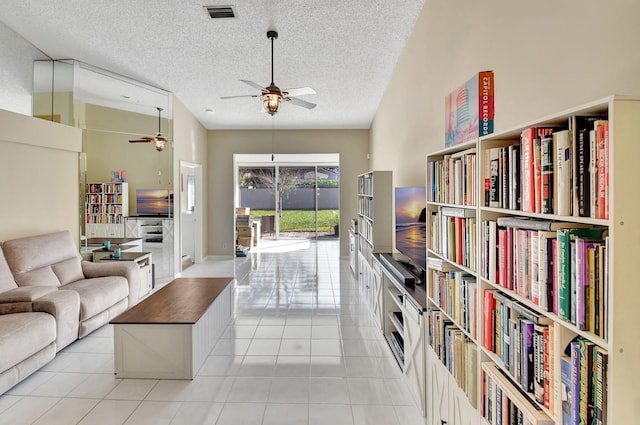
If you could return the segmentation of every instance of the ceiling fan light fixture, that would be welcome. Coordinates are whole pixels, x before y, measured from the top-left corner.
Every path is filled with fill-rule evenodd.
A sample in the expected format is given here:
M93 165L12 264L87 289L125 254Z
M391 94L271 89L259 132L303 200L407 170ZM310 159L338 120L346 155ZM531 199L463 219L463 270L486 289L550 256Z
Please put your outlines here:
M265 111L271 115L277 113L282 100L282 96L277 93L265 93L263 96L263 104Z
M166 140L162 138L161 139L159 134L158 137L155 138L154 142L154 146L156 150L160 152L164 150L166 142Z

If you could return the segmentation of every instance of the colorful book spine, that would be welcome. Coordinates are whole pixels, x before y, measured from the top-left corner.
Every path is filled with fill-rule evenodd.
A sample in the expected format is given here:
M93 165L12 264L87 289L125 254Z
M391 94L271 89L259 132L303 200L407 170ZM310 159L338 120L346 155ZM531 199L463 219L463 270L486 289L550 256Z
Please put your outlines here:
M561 386L560 390L562 418L562 425L572 425L572 415L574 399L573 386L573 378L572 359L567 356L562 356L560 360L561 364Z
M555 164L557 172L555 181L556 189L555 188L557 210L555 212L556 215L562 215L566 216L571 215L571 168L572 150L568 130L553 132L554 145L556 146L556 162Z
M571 241L578 237L589 238L601 238L604 230L595 228L588 228L586 229L559 229L557 232L557 255L558 297L558 314L560 318L567 321L571 321L575 298L572 298L571 289L571 274L572 270L571 263Z
M580 425L580 373L581 369L580 364L580 344L576 341L570 342L571 364L571 392L573 397L573 401L571 407L571 425Z
M554 214L554 161L555 155L553 149L553 138L550 134L541 138L541 170L542 174L541 181L542 185L541 196L541 212L544 214Z

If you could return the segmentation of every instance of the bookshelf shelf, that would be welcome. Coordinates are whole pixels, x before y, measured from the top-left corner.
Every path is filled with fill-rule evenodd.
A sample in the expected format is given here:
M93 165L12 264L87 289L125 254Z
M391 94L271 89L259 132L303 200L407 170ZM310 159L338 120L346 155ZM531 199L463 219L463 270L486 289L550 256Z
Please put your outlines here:
M440 368L448 361L441 351L452 341L445 339L443 322L476 345L474 371L466 371L482 384L466 398L473 409L467 409L461 423L509 424L502 406L508 406L535 425L564 424L567 413L600 424L625 422L625 418L640 416L640 406L632 395L640 377L636 362L640 355L640 343L631 320L637 313L640 288L636 283L637 244L640 237L640 202L635 194L640 177L638 135L640 131L640 99L610 96L496 133L466 144L427 154L428 210L436 224L429 227L427 256L448 269L477 278L476 306L475 315L475 337L444 300L458 306L459 294L445 296L428 293L428 340L439 342L427 349L427 392L451 394L454 382L452 370ZM473 244L475 264L461 262L451 255L451 246L443 243L442 209L455 208L467 217L473 209L475 237L471 243L456 236L454 243L464 242L466 250ZM464 197L448 198L437 188L459 186L461 181L451 182L446 178L460 179L461 175L440 172L442 165L465 155L474 155L473 175L464 177L474 186L463 185L467 194L474 191L475 203ZM427 410L434 410L427 423L458 422L459 415L451 405L460 405L462 399L444 405L436 396L428 400ZM440 276L431 269L427 274L427 285L432 285ZM513 356L516 350L526 356L516 362ZM563 400L567 388L577 397Z

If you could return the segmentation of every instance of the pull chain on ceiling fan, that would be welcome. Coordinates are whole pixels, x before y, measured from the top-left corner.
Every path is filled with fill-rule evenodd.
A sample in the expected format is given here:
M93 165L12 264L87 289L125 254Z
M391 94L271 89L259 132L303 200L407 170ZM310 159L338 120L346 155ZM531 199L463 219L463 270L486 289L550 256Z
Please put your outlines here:
M156 150L159 151L163 151L165 147L167 140L161 133L161 113L163 109L157 106L158 114L158 134L154 137L142 137L141 139L129 140L129 143L153 143Z
M282 102L289 102L294 105L303 107L307 109L314 109L317 105L313 103L305 101L294 96L298 96L312 94L316 94L315 90L310 87L293 88L281 90L274 82L274 40L278 38L278 32L271 30L267 32L267 38L271 40L271 82L269 86L263 87L253 81L247 80L239 80L250 86L260 90L261 94L249 95L225 96L220 99L225 99L249 97L261 97L263 105L265 111L271 115L277 113Z

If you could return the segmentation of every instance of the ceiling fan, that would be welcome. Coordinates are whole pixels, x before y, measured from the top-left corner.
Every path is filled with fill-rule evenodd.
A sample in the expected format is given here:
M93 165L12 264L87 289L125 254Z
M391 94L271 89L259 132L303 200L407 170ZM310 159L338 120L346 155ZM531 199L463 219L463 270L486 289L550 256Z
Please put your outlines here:
M309 109L316 107L316 104L299 99L296 96L312 94L317 94L311 87L291 88L282 90L274 84L273 71L274 64L273 57L274 57L273 50L274 41L279 36L276 31L271 30L267 32L267 36L271 41L271 82L269 86L263 87L253 81L247 80L239 80L256 89L260 90L260 94L249 95L229 96L220 97L222 99L241 98L245 97L262 98L264 110L271 115L277 113L280 105L283 101Z
M158 114L158 134L154 137L143 137L139 139L129 140L129 143L153 143L156 150L158 151L162 151L166 145L167 139L162 136L161 129L161 112L163 109L157 106Z

